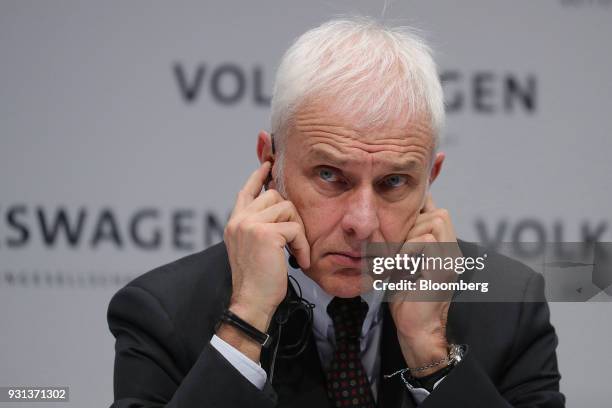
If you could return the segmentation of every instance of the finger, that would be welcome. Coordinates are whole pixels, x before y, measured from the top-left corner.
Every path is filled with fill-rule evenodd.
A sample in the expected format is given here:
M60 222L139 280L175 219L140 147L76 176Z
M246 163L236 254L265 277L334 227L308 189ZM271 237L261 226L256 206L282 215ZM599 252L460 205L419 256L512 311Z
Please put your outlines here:
M424 233L424 234L414 237L405 241L402 247L402 253L407 253L412 255L424 253L428 251L430 246L435 243L438 242L433 234L429 233Z
M246 183L238 194L234 211L241 210L249 204L259 195L264 184L271 169L271 163L268 161L262 163L260 167L252 173Z
M426 233L408 240L404 243L403 252L410 254L413 256L419 256L422 254L426 257L430 257L433 249L435 249L431 247L437 243L436 238L430 233ZM420 279L424 271L423 269L423 265L421 265L418 271L411 276L411 280Z
M250 223L269 223L289 221L295 221L299 223L303 226L304 224L295 207L290 201L286 200L275 190L266 190L254 200L239 212L232 216L233 222L239 222L246 221Z
M425 251L428 244L437 242L433 234L429 233L425 233L420 235L419 235L405 241L401 249L401 253L405 253L413 255L421 253Z
M424 253L427 243L435 240L430 234L426 234L406 241L401 245L400 254L406 254L412 257L418 257L422 253ZM410 275L405 277L403 272L401 277L411 280L417 279L421 271L410 271Z
M297 222L304 228L303 222L292 202L287 200L283 200L256 213L248 217L248 222L267 223L292 222Z
M428 192L426 196L425 202L423 207L421 211L421 213L426 213L434 211L437 208L434 203L432 197L431 192Z
M461 251L449 251L449 244L441 242L435 238L432 234L425 234L414 238L406 242L405 245L417 245L421 248L420 253L424 254L425 258L438 258L447 259L448 257L452 257L456 258L461 256ZM442 282L453 281L456 275L452 270L446 270L443 266L442 270L420 269L418 278L424 273L429 278L433 278L437 281Z
M277 191L273 189L268 190L263 192L249 204L247 206L244 210L249 213L254 213L262 211L269 207L279 203L286 200Z
M456 240L454 233L454 230L450 216L447 210L443 208L438 208L431 212L418 215L412 228L408 233L407 239L413 238L420 235L431 232L435 233L436 238L439 242L454 241Z
M310 247L305 235L303 227L300 223L296 222L278 222L280 223L268 224L269 228L282 236L290 248L292 253L295 257L300 267L305 269L310 267Z
M419 213L415 220L415 224L426 222L434 218L441 218L445 220L450 220L450 216L448 210L441 208L436 208L435 210L425 213Z
M447 226L446 221L441 217L432 217L416 224L413 228L409 233L407 238L410 239L428 234L432 234L438 242L442 242L446 239L449 234L446 233Z

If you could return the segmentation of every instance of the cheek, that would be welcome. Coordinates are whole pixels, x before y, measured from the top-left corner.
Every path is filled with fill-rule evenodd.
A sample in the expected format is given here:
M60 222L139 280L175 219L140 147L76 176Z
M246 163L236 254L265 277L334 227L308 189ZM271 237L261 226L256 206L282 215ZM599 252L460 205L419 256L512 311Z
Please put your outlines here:
M301 183L296 183L287 189L288 196L295 206L304 224L307 239L312 247L321 239L331 235L332 230L341 222L343 212L342 205L331 199L323 197L319 194L306 181L300 179Z
M319 240L332 235L331 233L334 229L341 221L343 212L341 206L334 202L334 200L326 199L323 200L312 197L310 199L306 199L303 204L302 209L298 208L305 226L306 234L308 240L313 247Z

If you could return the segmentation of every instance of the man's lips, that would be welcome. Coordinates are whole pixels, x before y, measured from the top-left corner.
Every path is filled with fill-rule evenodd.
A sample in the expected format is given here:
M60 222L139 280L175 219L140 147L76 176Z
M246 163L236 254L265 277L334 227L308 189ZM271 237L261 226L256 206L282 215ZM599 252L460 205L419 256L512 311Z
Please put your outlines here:
M341 252L330 252L326 255L331 259L331 261L335 263L343 266L356 268L360 268L364 265L363 263L371 257L366 256L362 256L361 252L347 251L343 251Z

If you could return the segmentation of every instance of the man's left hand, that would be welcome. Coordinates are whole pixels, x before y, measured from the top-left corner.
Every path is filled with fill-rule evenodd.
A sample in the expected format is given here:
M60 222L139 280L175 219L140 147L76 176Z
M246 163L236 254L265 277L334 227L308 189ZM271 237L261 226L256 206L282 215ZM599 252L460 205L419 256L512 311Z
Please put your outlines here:
M411 293L407 293L389 304L390 310L395 323L399 342L408 367L412 368L423 367L443 359L448 356L448 344L446 336L446 325L451 296L436 296L435 300L410 300ZM406 246L414 249L415 245L423 244L426 256L429 249L436 247L435 243L442 243L434 256L453 257L461 256L453 226L447 210L436 207L429 193L424 206L406 240ZM418 279L430 279L434 281L448 281L457 279L454 271L429 270L422 269ZM425 376L439 370L439 365L425 370L413 373L415 377Z

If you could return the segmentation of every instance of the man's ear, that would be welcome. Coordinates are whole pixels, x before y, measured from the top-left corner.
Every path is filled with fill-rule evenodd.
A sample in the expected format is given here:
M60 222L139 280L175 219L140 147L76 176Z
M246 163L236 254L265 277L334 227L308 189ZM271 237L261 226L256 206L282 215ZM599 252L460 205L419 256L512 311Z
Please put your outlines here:
M443 163L445 159L445 153L441 152L437 153L436 153L429 177L429 186L433 183L440 173L442 168Z
M274 172L273 168L275 159L275 155L273 142L272 135L262 130L258 135L257 144L257 155L261 164L267 161L271 162L272 166L264 184L264 189L276 189L276 184L272 176Z
M261 164L266 161L270 161L273 165L274 161L274 153L272 147L272 142L271 135L263 130L259 132L257 140L257 156Z

